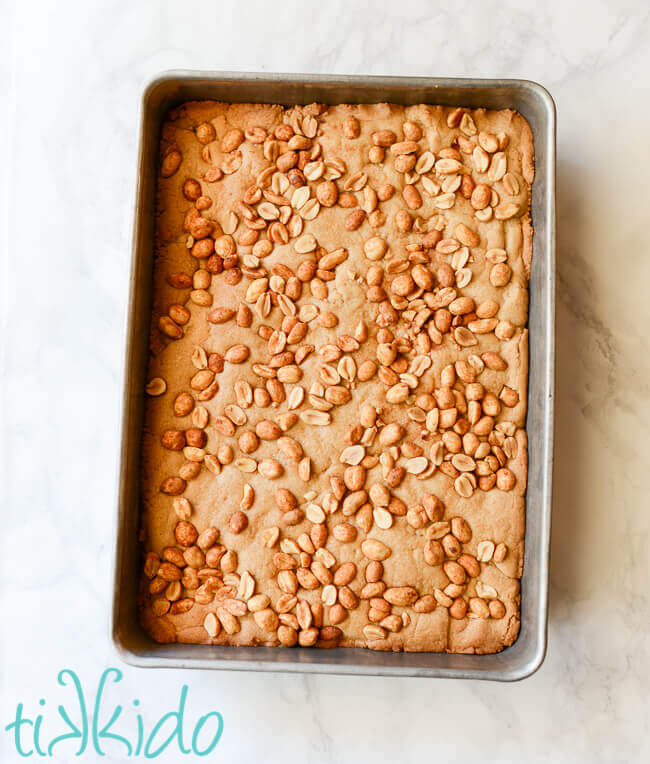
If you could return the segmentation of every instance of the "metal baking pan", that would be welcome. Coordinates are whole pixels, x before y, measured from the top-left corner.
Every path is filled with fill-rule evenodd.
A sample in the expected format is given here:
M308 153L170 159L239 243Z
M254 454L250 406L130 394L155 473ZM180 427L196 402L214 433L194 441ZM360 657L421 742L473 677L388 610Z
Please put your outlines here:
M140 143L125 364L112 625L112 639L123 661L137 666L222 669L508 680L517 680L532 674L542 663L546 650L553 443L555 252L555 103L539 84L523 80L508 80L302 75L173 71L157 77L145 88L141 106ZM136 609L139 557L138 548L140 451L151 304L156 170L161 122L168 109L185 101L202 99L292 105L298 103L393 102L405 105L423 103L518 110L530 123L534 138L536 168L532 196L534 234L530 292L530 355L528 411L529 465L520 635L515 643L500 653L489 655L429 653L396 653L344 648L317 650L307 648L237 647L154 643L139 626Z

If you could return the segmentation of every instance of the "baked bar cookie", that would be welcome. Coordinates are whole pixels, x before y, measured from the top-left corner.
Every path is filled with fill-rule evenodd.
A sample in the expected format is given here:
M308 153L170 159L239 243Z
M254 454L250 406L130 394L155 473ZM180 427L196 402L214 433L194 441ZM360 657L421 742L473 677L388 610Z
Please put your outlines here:
M153 310L142 466L142 532L144 557L139 610L144 628L157 641L239 645L352 647L399 651L497 652L518 637L526 490L527 309L532 233L529 211L534 146L528 124L517 112L386 104L284 106L188 102L170 112L162 128L157 205Z

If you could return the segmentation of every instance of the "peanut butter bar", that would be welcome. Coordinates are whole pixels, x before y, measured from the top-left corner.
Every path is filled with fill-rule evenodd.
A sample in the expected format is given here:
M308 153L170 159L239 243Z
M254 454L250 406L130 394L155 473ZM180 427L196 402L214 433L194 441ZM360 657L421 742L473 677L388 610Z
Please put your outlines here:
M188 102L170 112L162 128L157 203L153 310L143 446L141 623L157 642L280 646L353 647L377 650L494 653L513 643L519 631L525 520L528 284L532 249L530 193L534 170L532 133L524 117L513 111L385 104L292 106Z

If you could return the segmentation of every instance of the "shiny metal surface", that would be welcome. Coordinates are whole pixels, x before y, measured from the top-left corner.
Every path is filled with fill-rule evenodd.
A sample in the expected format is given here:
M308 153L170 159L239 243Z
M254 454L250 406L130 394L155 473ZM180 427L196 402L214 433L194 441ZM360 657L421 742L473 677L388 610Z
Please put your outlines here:
M527 677L541 665L546 651L553 444L555 265L555 107L551 96L537 83L521 80L456 79L199 72L174 71L162 74L148 85L142 98L138 178L134 218L133 255L127 324L112 621L112 640L124 662L143 667L172 667L483 679L507 681ZM517 642L497 655L471 655L424 653L386 653L369 650L340 648L327 650L156 644L139 628L136 610L138 567L139 464L151 300L156 162L161 121L168 108L191 99L215 99L230 102L279 103L287 105L317 101L328 103L389 101L406 105L419 103L517 109L528 119L534 135L536 171L531 200L534 231L530 292L530 356L528 417L529 459L521 627Z

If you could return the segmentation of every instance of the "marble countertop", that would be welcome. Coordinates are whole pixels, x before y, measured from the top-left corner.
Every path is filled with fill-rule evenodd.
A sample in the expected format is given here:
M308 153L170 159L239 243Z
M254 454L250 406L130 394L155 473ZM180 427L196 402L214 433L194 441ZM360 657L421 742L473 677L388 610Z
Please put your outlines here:
M124 666L122 683L111 690L113 701L128 705L137 696L147 726L177 704L181 685L188 684L188 717L220 710L225 732L210 761L281 762L423 761L642 762L650 760L649 511L646 446L650 422L650 353L648 348L650 260L648 233L650 11L647 2L467 0L462 4L408 0L225 3L106 0L4 3L1 41L2 120L0 334L2 532L0 536L0 723L0 760L20 760L6 727L21 701L34 714L46 708L45 726L55 729L54 707L63 695L55 680L60 669L73 668L91 689L106 666L121 666L108 638L120 378L129 268L139 98L145 83L160 70L175 68L425 75L521 77L539 81L549 89L558 106L558 177L557 426L548 658L534 677L513 685L456 681L140 670ZM60 744L53 760L72 761L75 748ZM120 746L111 748L110 761L125 761ZM101 761L90 747L79 760Z

